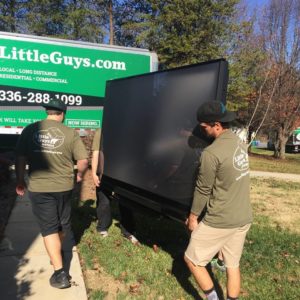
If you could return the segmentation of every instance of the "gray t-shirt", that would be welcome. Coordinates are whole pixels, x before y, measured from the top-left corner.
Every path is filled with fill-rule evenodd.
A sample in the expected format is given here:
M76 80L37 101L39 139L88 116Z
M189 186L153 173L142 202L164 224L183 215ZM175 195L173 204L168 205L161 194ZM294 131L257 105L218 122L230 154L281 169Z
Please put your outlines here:
M250 203L250 189L249 166L247 147L231 130L226 130L209 146L203 152L200 159L200 167L195 189L191 212L198 216L206 206L207 211L203 219L204 223L212 227L221 228L235 228L252 222L252 211Z

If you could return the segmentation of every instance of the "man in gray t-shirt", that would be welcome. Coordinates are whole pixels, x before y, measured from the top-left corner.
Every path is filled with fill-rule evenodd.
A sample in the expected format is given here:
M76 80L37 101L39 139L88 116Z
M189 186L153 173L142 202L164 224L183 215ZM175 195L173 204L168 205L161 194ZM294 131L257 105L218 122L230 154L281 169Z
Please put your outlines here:
M202 105L198 110L197 117L200 127L207 136L214 138L214 142L203 151L200 160L200 165L191 211L186 223L192 233L189 245L185 253L185 260L200 287L206 295L208 300L219 300L212 281L205 267L218 252L222 252L227 274L227 300L238 299L240 288L240 274L239 263L246 235L252 221L252 213L249 194L250 189L249 176L249 165L247 147L229 128L229 123L235 119L235 113L227 110L221 102L211 101ZM206 212L200 223L198 223L198 217L205 208Z

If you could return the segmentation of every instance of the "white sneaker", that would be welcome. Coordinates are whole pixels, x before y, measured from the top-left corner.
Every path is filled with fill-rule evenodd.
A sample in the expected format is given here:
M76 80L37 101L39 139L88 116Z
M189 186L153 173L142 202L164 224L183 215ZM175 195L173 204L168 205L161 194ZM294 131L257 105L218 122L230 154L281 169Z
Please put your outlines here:
M108 236L108 232L106 231L100 231L100 233L99 231L100 235L104 238Z
M128 235L130 236L126 237L131 243L135 245L139 244L139 242L137 238L133 235Z
M121 225L121 227L120 225L122 235L131 242L131 243L135 245L139 244L139 242L137 238L132 234L129 232Z

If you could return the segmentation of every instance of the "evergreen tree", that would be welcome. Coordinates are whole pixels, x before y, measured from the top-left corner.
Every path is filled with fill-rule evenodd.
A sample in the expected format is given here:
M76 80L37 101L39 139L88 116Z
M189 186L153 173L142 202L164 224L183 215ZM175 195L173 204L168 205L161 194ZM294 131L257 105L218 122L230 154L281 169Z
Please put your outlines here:
M26 30L28 33L41 36L52 36L74 40L86 41L99 43L103 42L107 33L105 25L106 26L108 15L106 5L107 0L27 0L24 5Z
M108 20L107 1L105 0L70 0L67 9L67 13L65 23L65 35L69 38L75 40L79 40L92 42L99 43L103 43L107 32L106 28Z
M26 11L25 18L26 25L28 33L37 35L42 36L54 36L58 37L64 34L64 21L66 17L66 4L64 0L29 0L24 3L24 10Z
M240 1L236 0L188 0L184 1L178 0L154 0L144 1L128 0L123 3L124 10L119 14L117 24L121 33L125 33L125 37L129 37L129 40L133 45L145 47L157 52L161 63L166 67L172 67L200 62L211 59L218 58L223 55L230 39L233 16L236 14L235 5ZM118 38L119 41L124 41L124 35Z
M137 47L144 48L149 48L149 29L153 26L153 22L151 22L152 16L156 14L155 10L149 1L141 0L126 0L120 2L118 1L114 1L114 31L115 43L121 46Z
M167 1L156 21L156 30L152 32L153 40L153 47L155 47L160 55L162 62L169 66L175 66L195 63L216 58L223 56L230 34L231 19L235 12L234 5L238 2L234 0L228 1L187 0L187 1L174 0L176 1Z
M4 0L0 2L0 31L16 32L19 28L19 21L22 16L22 5L23 1L21 0Z

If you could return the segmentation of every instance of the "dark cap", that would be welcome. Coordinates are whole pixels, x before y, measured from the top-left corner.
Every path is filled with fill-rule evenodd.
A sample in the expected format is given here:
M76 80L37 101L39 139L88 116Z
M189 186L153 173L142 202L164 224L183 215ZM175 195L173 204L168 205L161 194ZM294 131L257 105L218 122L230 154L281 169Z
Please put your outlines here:
M58 99L50 99L48 103L43 104L42 106L47 109L51 109L60 111L65 112L67 109L67 107L64 102Z
M198 122L222 122L226 123L235 120L236 116L235 112L226 110L226 109L225 105L221 102L217 101L210 101L205 103L200 106L197 112L197 118Z

